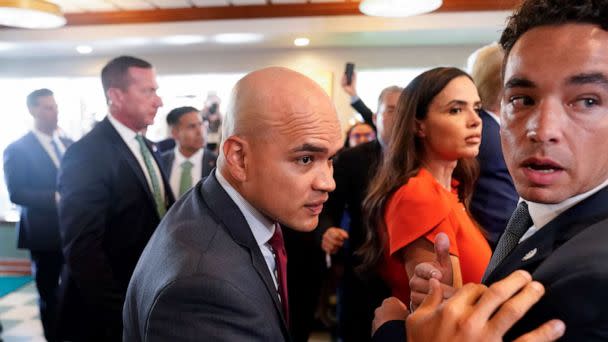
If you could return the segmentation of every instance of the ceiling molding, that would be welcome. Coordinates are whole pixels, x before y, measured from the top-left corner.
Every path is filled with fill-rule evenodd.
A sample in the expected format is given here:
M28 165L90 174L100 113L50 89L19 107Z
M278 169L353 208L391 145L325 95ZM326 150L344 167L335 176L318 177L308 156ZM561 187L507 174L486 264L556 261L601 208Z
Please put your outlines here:
M347 2L316 3L296 4L279 4L257 5L212 7L175 8L144 10L113 11L70 13L66 14L67 24L72 26L89 25L148 23L211 20L240 19L328 16L362 15L358 9L359 2L351 1ZM488 11L511 10L519 4L521 0L444 0L444 4L435 12L480 11Z

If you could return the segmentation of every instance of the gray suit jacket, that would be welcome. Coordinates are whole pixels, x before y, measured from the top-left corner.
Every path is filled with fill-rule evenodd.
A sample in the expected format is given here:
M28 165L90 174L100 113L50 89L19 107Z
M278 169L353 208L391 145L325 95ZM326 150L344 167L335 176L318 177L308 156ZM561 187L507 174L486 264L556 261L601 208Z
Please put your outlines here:
M163 219L141 256L129 285L123 316L124 328L123 341L289 341L288 331L274 284L264 259L244 216L220 185L213 172L205 181L199 183L176 203Z

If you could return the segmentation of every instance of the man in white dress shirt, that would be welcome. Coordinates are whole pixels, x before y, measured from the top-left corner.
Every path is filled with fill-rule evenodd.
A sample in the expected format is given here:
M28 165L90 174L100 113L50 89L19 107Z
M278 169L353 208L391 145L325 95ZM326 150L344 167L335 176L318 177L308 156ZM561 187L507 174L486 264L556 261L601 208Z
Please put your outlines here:
M167 173L173 193L176 199L180 197L201 179L209 175L211 171L215 166L217 157L213 152L204 148L204 128L200 113L195 107L179 107L170 111L166 118L167 123L171 129L171 133L176 142L175 148L162 154L163 167Z
M7 147L4 153L4 169L7 187L12 202L21 207L21 218L17 226L18 234L18 248L30 249L32 264L32 272L35 278L39 296L40 315L46 339L50 341L56 341L55 326L58 282L63 260L61 249L57 212L56 177L63 154L72 141L59 135L57 126L58 111L53 92L48 89L37 89L27 96L27 107L34 120L34 126L31 131Z

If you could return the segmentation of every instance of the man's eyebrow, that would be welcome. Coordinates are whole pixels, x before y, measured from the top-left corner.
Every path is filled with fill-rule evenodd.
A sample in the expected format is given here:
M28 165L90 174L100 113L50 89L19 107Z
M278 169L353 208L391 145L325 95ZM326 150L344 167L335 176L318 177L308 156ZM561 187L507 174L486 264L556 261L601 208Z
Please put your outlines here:
M608 78L603 74L599 72L594 73L585 73L576 75L569 77L566 83L570 85L598 84L608 89Z
M534 88L536 87L535 83L527 79L515 77L516 78L512 78L507 82L506 83L504 87L505 89L516 88Z
M329 152L327 148L306 143L304 144L299 146L291 150L292 153L303 152L325 153Z

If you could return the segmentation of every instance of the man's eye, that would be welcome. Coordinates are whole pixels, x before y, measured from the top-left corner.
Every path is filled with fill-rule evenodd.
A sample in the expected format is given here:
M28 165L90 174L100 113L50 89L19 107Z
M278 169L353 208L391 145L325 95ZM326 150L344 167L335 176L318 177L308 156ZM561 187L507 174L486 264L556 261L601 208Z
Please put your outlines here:
M599 101L597 99L593 98L583 98L576 101L575 100L574 106L579 107L586 108L590 108L599 105Z
M313 160L314 159L310 156L305 156L298 159L298 163L302 165L306 165L310 164Z
M534 104L534 100L531 98L527 96L514 96L509 99L509 101L512 105L516 107L525 106L530 106Z

